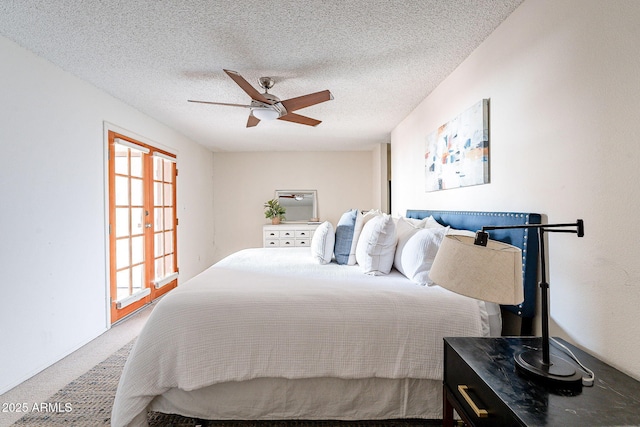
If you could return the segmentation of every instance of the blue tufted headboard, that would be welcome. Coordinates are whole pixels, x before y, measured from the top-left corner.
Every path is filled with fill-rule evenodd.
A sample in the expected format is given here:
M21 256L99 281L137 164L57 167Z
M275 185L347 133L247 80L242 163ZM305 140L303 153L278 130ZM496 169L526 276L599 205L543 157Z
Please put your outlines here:
M489 231L491 239L501 241L520 248L523 256L523 272L524 302L516 306L503 306L503 308L529 321L534 317L536 301L538 261L538 235L536 229L511 229L507 230L495 230ZM541 224L541 215L534 213L502 212L445 211L419 210L407 210L406 218L422 219L431 216L443 225L458 229L477 231L484 226L498 226L532 224Z

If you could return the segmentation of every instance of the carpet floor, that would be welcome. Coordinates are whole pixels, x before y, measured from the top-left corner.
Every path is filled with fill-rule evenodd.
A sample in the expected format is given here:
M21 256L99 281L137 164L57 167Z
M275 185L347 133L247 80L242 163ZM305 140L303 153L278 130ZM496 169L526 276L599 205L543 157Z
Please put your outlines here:
M109 426L111 411L118 383L126 360L133 345L132 341L93 368L64 387L52 396L46 402L37 404L25 409L26 414L12 426L75 427ZM148 415L149 427L194 427L199 425L211 427L408 427L441 425L442 420L418 420L412 419L400 420L344 421L310 421L298 420L276 421L209 421L203 424L194 419L171 414L153 412Z

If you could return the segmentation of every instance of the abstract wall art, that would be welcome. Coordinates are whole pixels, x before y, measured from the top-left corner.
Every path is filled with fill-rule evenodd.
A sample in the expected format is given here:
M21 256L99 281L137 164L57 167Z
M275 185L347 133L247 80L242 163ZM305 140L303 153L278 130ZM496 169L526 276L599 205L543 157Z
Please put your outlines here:
M426 140L425 161L426 191L429 192L461 187L485 184L489 182L489 99L483 99L462 113L427 136Z

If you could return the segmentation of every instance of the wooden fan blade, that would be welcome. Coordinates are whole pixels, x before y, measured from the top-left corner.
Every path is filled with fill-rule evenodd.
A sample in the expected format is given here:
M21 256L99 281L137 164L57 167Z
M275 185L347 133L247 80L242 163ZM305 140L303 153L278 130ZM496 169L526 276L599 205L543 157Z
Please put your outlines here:
M287 113L286 115L279 117L279 120L282 120L305 125L312 126L316 126L321 123L321 121L311 118L294 113Z
M188 102L199 103L215 105L230 106L247 108L251 108L251 105L229 103L211 102L207 101L189 100L187 100Z
M287 111L293 111L327 101L333 99L333 96L329 90L322 91L306 95L281 101Z
M247 124L246 127L248 128L257 126L260 121L260 120L251 114L250 114L248 118Z
M238 73L234 71L224 69L223 71L228 75L254 100L262 102L268 104L273 104L274 102L270 100L265 97L248 82Z

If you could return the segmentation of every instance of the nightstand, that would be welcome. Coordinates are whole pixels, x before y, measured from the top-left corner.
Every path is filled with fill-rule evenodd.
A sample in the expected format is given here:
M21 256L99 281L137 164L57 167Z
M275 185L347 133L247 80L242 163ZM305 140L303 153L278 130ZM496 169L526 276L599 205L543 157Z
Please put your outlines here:
M472 338L444 338L443 426L453 426L453 409L457 412L466 424L473 426L603 426L640 425L640 382L634 379L567 343L559 340L573 351L583 364L595 372L596 379L593 387L583 387L577 390L553 390L517 372L514 363L514 354L526 347L539 348L542 338L530 337ZM561 355L563 351L551 343L551 353Z

